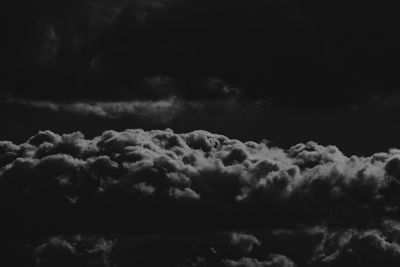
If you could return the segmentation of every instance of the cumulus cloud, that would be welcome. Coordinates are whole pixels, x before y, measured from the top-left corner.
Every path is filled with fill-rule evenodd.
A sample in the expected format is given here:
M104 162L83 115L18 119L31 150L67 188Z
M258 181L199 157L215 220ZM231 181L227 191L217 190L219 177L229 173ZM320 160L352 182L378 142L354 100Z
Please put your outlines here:
M294 267L296 266L291 260L286 258L285 256L279 255L272 255L270 260L264 261L259 261L256 259L247 258L243 258L239 260L226 260L224 264L228 267Z
M309 262L310 266L378 266L382 265L389 266L397 266L400 262L400 248L397 237L399 223L394 221L386 221L374 228L369 228L361 230L357 229L352 229L328 232L319 249L314 256Z
M287 149L270 146L268 142L244 142L201 130L180 134L174 133L171 129L146 131L139 129L129 129L121 132L110 130L89 140L80 132L60 135L50 131L42 131L20 144L4 141L0 142L0 208L7 219L7 229L22 229L29 234L40 232L50 236L59 232L75 233L91 231L103 233L121 232L158 234L179 231L214 231L225 229L227 233L219 234L208 243L206 252L179 259L179 264L200 267L204 259L218 258L220 266L294 266L293 262L302 266L348 266L363 263L375 266L379 262L386 262L390 266L398 264L399 230L398 222L400 153L397 149L374 154L368 157L346 156L335 146L321 146L314 142L299 144ZM64 256L72 257L77 253L67 242L53 241L49 243ZM267 258L266 255L284 255ZM176 241L180 246L186 242ZM166 251L163 255L174 254ZM228 232L235 229L242 231Z
M212 232L201 235L196 234L180 235L161 235L137 236L115 235L69 235L57 236L35 241L27 245L36 267L53 266L113 266L117 267L128 266L174 266L178 267L201 266L243 266L248 267L261 266L292 267L296 265L289 259L283 255L269 254L265 256L258 255L254 258L246 257L242 258L231 254L232 259L223 251L231 251L236 244L229 243L220 243L221 238L237 235L234 233L224 233ZM249 255L251 249L245 253Z
M32 252L34 260L34 266L38 267L51 266L91 266L106 267L110 266L108 260L108 256L114 244L114 240L109 238L109 239L99 237L77 235L65 237L60 236L52 237L43 241L41 241L39 245L34 246Z
M22 144L16 145L10 142L2 142L2 159L1 180L3 189L10 185L22 181L18 185L22 193L29 189L39 196L45 196L50 193L44 188L54 186L68 195L67 187L74 187L79 207L80 199L94 197L87 193L102 192L100 196L106 199L115 197L111 192L120 190L121 195L129 198L146 195L178 212L173 203L185 203L195 211L206 214L208 209L219 213L218 218L239 216L242 212L254 216L264 217L272 216L276 219L286 213L301 220L304 216L308 219L317 221L329 218L345 219L352 223L376 216L395 216L398 202L395 193L398 186L399 152L395 150L366 157L346 156L333 146L324 147L312 142L296 145L287 150L269 146L265 143L244 142L204 131L197 131L185 134L177 134L168 129L164 131L156 130L148 132L139 129L120 132L108 131L92 139L86 139L82 133L76 133L59 135L49 131L40 132ZM135 201L127 202L123 205L140 205Z
M26 266L105 266L156 266L160 265L182 267L205 266L278 267L284 267L305 266L309 267L324 266L383 266L399 266L399 223L394 221L385 221L373 228L357 229L348 229L328 228L321 226L315 227L253 230L251 234L246 234L234 232L188 232L183 234L137 235L115 234L79 234L47 237L31 240L20 249L28 256ZM235 236L257 236L257 243L262 244L243 253L235 254L236 244L226 241Z
M341 228L321 226L252 230L252 234L233 232L187 232L183 234L136 235L116 234L109 235L99 234L83 234L55 236L32 241L27 243L25 250L37 267L52 266L68 266L80 264L84 266L157 266L161 265L181 267L198 266L250 267L341 266L396 266L400 263L399 222L391 220L387 220L373 227L345 229ZM257 246L249 248L248 243L257 244ZM243 248L238 250L238 244Z
M358 223L367 223L384 218L396 218L399 198L395 196L400 188L398 178L399 152L395 150L366 157L346 156L333 146L324 147L313 142L296 145L286 150L270 146L266 143L244 142L201 130L183 134L176 134L171 129L148 131L132 129L120 132L110 130L92 139L86 139L81 132L60 135L43 130L20 145L2 141L2 167L0 173L4 201L3 206L7 206L7 198L16 198L22 194L27 200L26 206L34 205L29 199L72 202L72 209L86 209L90 203L98 209L110 205L118 211L122 206L136 209L140 219L134 219L120 210L123 219L145 223L149 218L139 215L142 211L153 219L162 214L170 214L166 221L174 225L184 218L189 219L182 209L195 217L189 220L191 224L236 226L287 223L323 222L350 225ZM207 217L214 222L207 222ZM45 207L37 206L39 210Z
M230 236L230 244L242 253L246 254L252 251L254 246L257 246L261 244L259 240L255 237L253 235L234 233L233 232Z

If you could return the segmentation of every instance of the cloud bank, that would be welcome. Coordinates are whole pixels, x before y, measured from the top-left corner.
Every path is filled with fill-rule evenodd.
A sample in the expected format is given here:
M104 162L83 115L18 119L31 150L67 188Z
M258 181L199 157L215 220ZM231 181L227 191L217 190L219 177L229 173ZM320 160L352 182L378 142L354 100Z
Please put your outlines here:
M322 226L255 230L251 232L211 232L176 234L136 236L122 235L93 235L83 234L55 236L38 240L28 243L28 251L37 267L50 266L153 266L166 266L187 267L191 266L260 267L284 267L307 266L311 267L322 266L336 267L343 266L396 266L400 263L399 222L385 221L373 228L359 229L333 229Z
M1 142L1 168L0 175L2 208L6 209L17 205L19 215L41 213L52 209L68 222L68 217L76 213L82 215L83 225L104 213L109 212L123 221L122 225L132 223L149 226L157 224L155 218L164 219L166 228L183 226L183 220L190 227L237 227L275 225L303 223L322 223L347 225L368 224L387 218L398 218L398 198L400 167L400 152L394 149L386 153L378 153L368 157L346 156L335 146L321 146L313 142L296 145L286 150L270 146L266 143L244 142L201 130L179 135L170 130L145 131L138 129L118 132L110 130L92 139L86 139L81 132L59 135L49 131L42 131L20 145L5 141ZM35 215L38 227L43 228L50 223L43 217ZM64 227L61 219L59 224L54 222L51 227ZM110 225L118 223L109 221Z
M314 142L298 144L286 149L271 146L268 142L245 142L201 130L180 134L169 129L146 131L139 129L130 129L120 132L110 130L89 140L80 132L60 135L50 131L41 131L19 145L6 140L0 143L0 209L5 219L1 234L22 245L21 251L29 250L37 266L58 266L61 259L67 259L68 265L82 266L157 266L159 260L171 266L352 266L356 265L371 266L397 266L400 261L399 228L400 150L394 149L367 157L345 156L336 146L321 146ZM2 244L10 250L9 242ZM78 233L94 233L83 236Z

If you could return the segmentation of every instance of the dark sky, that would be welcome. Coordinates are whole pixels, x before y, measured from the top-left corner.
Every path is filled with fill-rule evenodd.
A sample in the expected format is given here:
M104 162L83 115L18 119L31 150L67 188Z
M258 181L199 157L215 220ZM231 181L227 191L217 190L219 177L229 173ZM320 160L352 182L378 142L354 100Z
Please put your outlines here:
M341 0L10 0L1 4L0 155L0 260L10 267L98 266L198 266L253 267L262 266L293 267L400 266L400 123L400 64L399 11L395 3Z
M0 117L5 126L0 134L0 139L22 142L39 130L49 129L62 132L81 131L90 137L108 129L142 128L149 129L169 127L180 133L202 128L244 140L256 140L267 139L283 147L313 140L325 145L334 144L347 154L370 154L398 146L397 139L400 129L397 125L399 72L400 41L397 35L399 20L394 6L356 1L270 0L161 0L157 1L131 0L108 1L104 0L32 0L28 1L10 1L2 7L3 31L2 65L5 69L0 91L1 96Z

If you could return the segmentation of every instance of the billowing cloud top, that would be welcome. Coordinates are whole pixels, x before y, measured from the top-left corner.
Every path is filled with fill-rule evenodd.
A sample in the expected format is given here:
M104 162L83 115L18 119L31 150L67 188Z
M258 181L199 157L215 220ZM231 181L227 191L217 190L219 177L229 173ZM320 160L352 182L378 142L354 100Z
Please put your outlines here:
M148 131L132 129L121 132L108 131L92 139L86 139L81 132L59 135L49 131L39 132L20 146L7 141L0 142L0 173L1 209L6 211L12 222L23 226L26 231L42 231L46 232L98 230L135 232L142 231L188 229L236 229L318 223L347 226L368 226L386 219L398 218L400 162L400 152L394 149L387 153L378 153L368 157L347 157L334 146L321 146L313 142L295 145L287 150L269 146L267 142L244 142L204 131L196 131L184 134L176 134L171 129Z
M1 233L5 238L0 250L17 266L163 266L267 266L271 267L318 266L398 266L400 262L400 247L398 213L400 183L400 150L393 149L386 153L378 153L368 157L346 156L335 146L322 146L312 142L293 146L288 149L273 147L267 142L244 142L201 130L177 135L171 129L147 131L136 128L119 132L110 130L92 139L86 139L81 132L60 135L49 131L41 131L19 145L6 141L0 142L0 209L4 218Z

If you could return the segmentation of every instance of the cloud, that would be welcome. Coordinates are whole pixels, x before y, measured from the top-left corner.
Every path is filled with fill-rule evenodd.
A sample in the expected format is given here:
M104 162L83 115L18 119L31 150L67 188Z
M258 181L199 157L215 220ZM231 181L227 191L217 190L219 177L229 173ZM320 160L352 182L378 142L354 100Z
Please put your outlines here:
M245 142L200 130L183 134L178 134L169 129L148 131L137 129L130 129L120 132L111 130L91 139L87 139L80 132L59 135L50 131L39 132L20 145L2 141L0 178L3 208L11 208L17 202L23 217L39 213L27 228L36 227L45 229L50 221L46 212L55 209L59 220L53 226L60 229L68 228L68 221L75 216L81 216L82 223L79 227L88 227L105 214L109 217L104 223L98 224L99 229L116 227L121 219L120 229L128 230L131 224L151 230L158 225L159 220L164 222L160 229L191 228L238 228L304 224L321 224L350 226L359 224L368 226L387 218L397 219L399 199L397 195L400 188L397 168L399 154L398 150L375 154L369 157L346 156L333 146L324 147L313 142L296 145L286 150L270 146L266 143ZM135 214L127 213L126 209L132 210ZM119 220L111 220L113 216Z
M110 266L108 260L108 256L114 244L114 240L98 237L75 235L76 236L63 237L61 236L53 237L41 242L41 244L35 246L33 250L34 266L40 267L49 266L82 266L83 263L86 266L98 266L105 267Z
M243 258L239 260L226 260L224 264L228 267L295 267L296 265L289 259L284 256L280 255L271 255L270 258L272 259L265 261L259 261L256 259L247 258Z
M362 228L343 228L319 226L313 227L299 226L292 228L256 229L249 233L210 231L212 232L187 232L183 234L172 233L153 235L105 234L79 234L48 237L32 240L25 245L25 252L37 266L67 266L81 264L85 266L157 266L161 264L178 267L201 266L285 267L304 266L308 267L321 266L384 266L397 266L400 260L399 253L400 249L399 240L399 221L386 220L372 227ZM237 249L240 242L245 248L249 240L256 241L257 245L248 250Z
M239 255L248 253L252 251L254 246L257 246L261 244L259 240L255 237L253 235L234 233L233 232L230 236L230 242L231 246L238 250L239 250Z
M223 251L235 251L237 243L228 242L220 243L226 237L240 236L236 233L224 233L212 232L201 235L191 233L185 236L171 235L128 236L124 235L110 235L106 236L96 235L66 235L47 238L29 243L30 252L37 267L51 266L66 266L82 264L84 266L126 266L130 265L141 266L157 266L161 263L165 266L234 266L271 266L284 267L295 266L293 262L285 256L272 254L268 254L264 261L256 258L238 258L240 254L231 254L231 258ZM248 243L242 239L240 243ZM250 250L245 252L248 256ZM244 238L244 234L239 235Z
M120 101L129 98L149 98L156 101L164 92L170 93L170 89L181 97L196 100L207 98L218 99L242 92L244 96L253 100L273 98L279 105L309 107L341 106L354 103L360 95L372 86L363 81L356 83L349 61L359 67L346 49L338 48L335 37L344 38L346 30L324 35L318 29L320 24L328 27L328 21L338 22L334 19L345 11L336 8L336 13L327 12L325 5L310 5L311 15L304 8L304 3L291 1L253 1L244 7L240 1L170 0L150 1L134 0L102 1L98 0L80 1L60 1L55 3L45 0L41 0L33 6L9 2L7 20L13 21L6 33L6 62L8 66L7 86L2 86L2 94L15 93L22 98L42 100L46 99L68 101L95 98L100 102L112 98ZM346 100L338 93L327 99L321 87L347 93ZM333 20L325 20L314 15L320 11ZM162 84L163 90L154 90L151 83ZM372 43L380 47L373 39L362 43L367 47ZM360 44L360 39L355 38L351 44ZM354 21L347 20L349 25L354 25ZM371 47L373 51L380 50L375 47ZM12 18L19 18L17 23ZM331 81L334 76L336 84Z
M398 222L386 221L375 229L358 230L354 229L343 231L332 232L328 234L320 249L310 262L310 266L352 266L356 265L365 266L378 266L382 264L386 266L397 266L400 261L400 246L396 237Z
M375 266L383 263L387 266L398 266L400 258L400 232L398 211L400 190L398 149L377 153L367 157L347 156L334 146L321 146L314 142L300 144L284 149L272 146L267 142L244 142L202 130L178 134L169 129L147 131L140 129L129 129L120 132L109 130L94 138L86 138L83 133L58 134L50 131L41 131L20 144L4 141L0 142L0 209L7 220L1 231L8 236L17 232L37 238L9 240L4 243L5 251L16 249L25 256L29 248L37 266L53 266L63 259L71 266L88 262L102 266L123 266L135 264L142 266L157 266L162 262L177 266ZM94 234L91 240L69 236L88 232Z
M108 102L88 102L75 102L67 103L47 101L39 101L15 98L13 97L6 97L1 101L5 104L18 105L34 109L48 110L55 113L72 113L78 115L92 115L100 117L111 118L117 119L126 116L133 116L145 120L153 121L162 124L170 121L176 117L184 108L184 103L175 98L173 98L156 101L146 100L130 101Z

